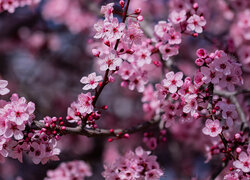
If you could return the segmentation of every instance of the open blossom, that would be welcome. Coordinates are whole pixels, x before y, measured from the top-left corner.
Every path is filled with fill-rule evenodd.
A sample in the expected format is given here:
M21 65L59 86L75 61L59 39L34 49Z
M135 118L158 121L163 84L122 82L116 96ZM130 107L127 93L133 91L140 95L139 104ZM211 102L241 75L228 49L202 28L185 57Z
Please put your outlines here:
M163 85L164 87L168 87L170 93L175 93L177 90L177 88L182 86L183 84L183 80L182 82L183 73L181 72L177 72L175 75L173 71L169 72L166 75L166 79L163 80Z
M161 38L166 39L167 32L169 31L171 27L170 23L168 23L165 21L159 21L157 25L155 25L154 30L157 36Z
M47 180L84 180L86 176L87 177L93 176L92 175L91 169L89 165L83 161L77 160L68 162L61 163L55 170L49 170L47 173L47 177L44 179Z
M184 96L186 104L185 105L183 108L183 112L186 113L190 113L191 111L191 115L194 116L196 112L198 106L197 99L197 95L195 94L190 94L192 95L187 94L186 96L185 94L185 98Z
M176 31L172 28L171 28L168 33L168 43L172 45L175 44L180 44L181 42L181 33Z
M169 17L172 23L173 22L174 24L178 24L186 20L186 11L184 10L179 11L181 12L173 11L171 12L169 16Z
M218 120L214 120L214 121L210 119L207 119L205 125L205 126L202 130L203 133L207 135L210 135L211 137L215 137L219 135L222 131L221 124L220 126L220 121Z
M127 30L125 32L124 39L123 37L124 42L128 43L131 47L132 44L141 45L142 41L142 39L144 36L144 34L140 27L139 23L137 22L132 21L134 20L129 19L127 26Z
M236 168L240 169L244 172L246 173L250 172L250 156L245 152L241 152L239 156L239 159L233 162L233 164Z
M80 81L81 83L86 84L83 88L83 90L95 89L98 85L98 82L102 80L103 79L102 76L96 76L96 73L94 72L90 74L89 73L88 77L84 77L86 76L82 77L82 79Z
M101 12L100 10L101 14L104 14L105 16L105 18L110 19L114 18L113 17L113 13L114 7L113 9L114 3L110 3L106 5L101 7Z
M0 80L0 95L5 95L9 93L9 89L6 88L7 84L8 86L8 81L4 80Z
M106 35L108 40L113 41L111 40L116 40L121 38L123 34L123 30L125 29L125 24L123 23L119 23L118 19L116 18L115 18L109 23L107 23L107 27L106 25L108 31L107 31Z
M92 101L93 101L92 97L90 93L84 94L85 93L81 93L78 97L79 106L78 107L78 111L82 114L86 113L89 114L93 111L94 107L93 109Z
M150 152L144 151L141 147L137 147L139 148L136 148L135 153L131 151L125 154L125 156L118 159L115 163L108 165L104 166L105 170L102 174L105 179L136 179L155 180L159 180L163 173L159 166L159 165L156 161L156 156L154 156L150 155Z
M195 14L191 16L187 21L188 25L187 26L187 30L192 31L194 31L198 33L202 33L203 29L202 28L204 25L205 27L206 21L203 16L201 17Z
M204 67L205 66L201 67L201 73L202 73L204 77L201 79L207 84L211 82L214 84L218 84L223 75L222 74L222 73L217 71L212 68Z
M170 57L178 54L178 46L171 46L168 44L164 44L166 45L161 45L159 48L160 51L162 55L162 57L164 60L168 60L169 58Z
M118 57L118 56L115 50L112 50L108 53L110 54L105 54L105 53L101 55L100 56L99 65L100 63L100 68L102 71L106 71L107 69L112 70L116 70L116 68L120 66L122 62L122 59Z

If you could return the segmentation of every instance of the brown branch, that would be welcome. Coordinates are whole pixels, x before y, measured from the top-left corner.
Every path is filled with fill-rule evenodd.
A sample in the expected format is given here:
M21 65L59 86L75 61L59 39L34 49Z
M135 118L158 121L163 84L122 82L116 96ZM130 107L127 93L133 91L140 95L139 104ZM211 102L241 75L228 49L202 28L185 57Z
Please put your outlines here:
M154 120L147 121L145 122L129 128L123 129L114 129L114 131L113 132L108 129L98 129L100 128L95 129L91 129L84 127L85 128L77 127L66 127L66 129L62 132L65 134L70 134L83 135L89 137L100 137L98 136L106 137L110 136L117 137L121 137L125 134L131 134L142 131L155 126L160 122L160 119L152 119ZM45 124L38 121L34 121L36 127L40 129L45 128ZM60 126L56 126L55 128L60 130Z

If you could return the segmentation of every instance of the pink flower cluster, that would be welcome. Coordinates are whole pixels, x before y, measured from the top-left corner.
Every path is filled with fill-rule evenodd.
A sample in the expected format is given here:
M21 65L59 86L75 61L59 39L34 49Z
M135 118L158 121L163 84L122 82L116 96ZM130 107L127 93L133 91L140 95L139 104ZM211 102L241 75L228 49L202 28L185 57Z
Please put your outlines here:
M32 102L27 102L24 97L19 98L17 94L11 94L10 102L2 101L0 107L0 157L11 157L17 159L21 162L23 161L23 153L26 153L32 160L36 164L41 162L44 164L49 160L58 160L57 156L60 152L60 150L56 148L56 140L52 134L48 135L42 130L32 130L31 126L34 119L35 104Z
M45 5L44 5L42 13L44 18L48 20L52 20L57 23L60 23L65 24L72 33L79 33L84 31L85 30L90 28L94 24L96 20L95 16L91 12L87 11L83 11L81 7L81 2L78 0L70 1L72 0L63 0L65 1L58 0L55 0L51 1L46 1Z
M144 151L141 147L137 147L134 153L131 151L126 153L123 157L119 158L116 162L110 165L106 165L104 166L105 170L102 174L104 178L108 180L111 179L124 179L133 180L138 179L153 180L158 180L163 174L162 170L160 169L159 165L156 160L156 156L150 155L150 152L146 151Z
M200 49L198 50L197 51L198 59L195 61L198 66L201 66L200 71L203 76L202 81L206 84L212 83L212 84L220 86L222 88L226 88L230 91L234 91L235 89L235 85L242 85L243 83L241 65L237 63L229 56L223 51L219 50L214 52L214 53L209 54L208 55L204 49Z
M84 161L76 160L75 161L65 162L61 163L55 170L49 170L47 173L47 177L43 180L83 180L87 177L88 177L92 176L92 172L90 166L86 163Z
M39 3L41 1L39 0L0 0L0 12L4 11L8 11L10 13L14 13L16 8L21 7L34 5Z

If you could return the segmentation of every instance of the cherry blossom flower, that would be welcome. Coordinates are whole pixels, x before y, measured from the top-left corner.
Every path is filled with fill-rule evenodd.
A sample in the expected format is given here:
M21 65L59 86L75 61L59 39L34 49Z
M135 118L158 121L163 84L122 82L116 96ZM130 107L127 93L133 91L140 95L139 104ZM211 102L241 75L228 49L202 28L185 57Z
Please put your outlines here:
M169 16L169 17L172 23L173 22L174 24L178 24L186 20L186 11L184 10L179 11L181 12L173 11L171 12Z
M163 39L167 39L167 34L171 27L171 25L165 21L159 21L157 25L155 25L154 30L157 36Z
M9 138L11 138L13 135L15 139L18 140L22 139L23 138L23 134L22 132L25 128L25 124L18 125L15 123L10 121L8 122L7 123L6 130L4 136L4 137Z
M180 44L181 42L181 33L176 31L172 28L171 28L168 33L168 43L172 45L175 44Z
M120 66L122 62L122 59L118 57L118 56L115 50L111 50L109 54L104 54L100 55L100 61L99 59L100 68L102 71L106 71L107 69L112 70L116 70L116 68Z
M240 169L244 172L246 173L250 172L250 159L249 155L245 152L241 152L239 156L239 159L233 162L233 164L236 168Z
M90 74L89 73L88 77L85 77L85 76L81 78L80 82L84 84L86 84L83 88L83 90L95 89L97 87L99 83L97 83L103 79L102 76L96 76L96 73L94 72Z
M214 69L203 66L201 68L201 73L205 76L201 79L207 84L211 82L214 84L218 84L223 75L222 74L222 73L215 70Z
M103 38L105 37L108 30L107 26L108 22L107 21L99 20L95 25L94 23L94 28L96 31L96 35L95 33L94 38L98 39Z
M190 17L189 18L187 21L188 25L187 26L187 30L192 31L194 31L198 33L202 33L203 29L202 28L204 25L205 27L206 21L203 16L201 17L195 14Z
M192 95L187 94L185 97L185 100L186 104L183 108L183 112L186 113L192 112L191 113L191 115L194 116L196 112L198 106L197 99L197 95L195 94L190 94Z
M210 135L211 137L215 137L219 135L222 131L222 129L220 125L220 121L218 120L214 120L214 121L210 119L207 119L205 125L205 126L202 130L203 133L207 135Z
M88 114L92 113L94 108L93 107L92 102L93 100L91 94L88 92L87 94L81 93L78 97L78 103L79 101L78 108L78 112L82 113L82 114L86 113Z
M46 148L45 150L45 145L43 144L38 144L37 142L33 142L30 146L29 156L31 157L34 164L39 164L41 160L44 156L45 152Z
M123 23L119 23L119 22L117 18L114 18L111 22L106 25L108 26L106 26L108 31L107 31L106 35L108 40L111 40L109 41L120 39L124 33L123 32L124 28L125 30L125 24Z
M178 46L171 46L168 44L164 45L161 45L159 48L160 51L162 55L162 57L164 60L168 60L169 58L170 57L178 54L179 53L178 50Z
M114 18L113 17L113 9L114 3L110 3L106 5L101 7L101 11L100 12L105 15L105 18L110 19Z
M177 88L182 86L183 85L182 76L183 78L183 73L181 72L177 72L176 74L173 71L169 72L168 72L165 77L167 78L163 80L163 86L167 87L168 88L170 93L175 93L177 90Z
M7 84L8 86L8 81L4 80L0 80L0 95L5 95L9 93L9 89L6 88Z
M60 164L55 170L49 170L47 173L47 178L46 176L45 180L54 180L67 179L82 180L86 178L84 177L88 177L92 176L92 174L91 169L89 165L83 161L77 160L64 163L66 162Z

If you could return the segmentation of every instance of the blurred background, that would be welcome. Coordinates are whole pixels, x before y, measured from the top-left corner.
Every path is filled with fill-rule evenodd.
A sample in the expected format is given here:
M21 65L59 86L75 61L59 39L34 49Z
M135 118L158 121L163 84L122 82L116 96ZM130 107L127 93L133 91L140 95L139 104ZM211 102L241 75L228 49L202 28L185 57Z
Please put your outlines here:
M101 17L99 11L101 6L110 2L116 2L115 13L121 11L118 0L111 1L99 0L42 0L38 5L17 8L13 14L6 12L0 12L0 78L8 80L11 93L15 92L36 104L36 119L41 119L46 116L59 116L66 117L67 109L82 91L81 77L93 72L101 73L90 50L95 46L93 27L93 24ZM245 86L249 88L250 50L249 37L245 37L245 29L240 30L239 20L245 17L244 12L249 10L249 0L220 0L216 1L198 0L200 11L204 13L207 23L205 31L199 38L188 36L182 36L183 42L180 48L180 54L173 59L175 64L188 75L192 76L195 71L194 61L196 57L195 53L198 48L205 48L211 52L220 47L229 51L238 60L243 63ZM190 179L194 177L205 179L216 166L214 162L204 163L206 159L205 154L206 147L200 145L208 140L200 133L201 125L198 121L175 125L166 133L167 141L159 143L157 148L152 152L157 156L165 175L161 178L165 180L178 179ZM60 161L83 160L91 165L93 176L86 179L97 180L102 179L101 174L104 162L111 162L122 154L140 145L147 149L143 141L143 133L139 133L126 140L121 140L108 143L107 138L89 138L81 136L64 136L58 144L62 151L60 155ZM141 101L141 94L120 87L120 80L117 76L116 81L105 88L98 102L99 106L108 105L108 109L98 123L99 127L106 128L127 127L145 121ZM130 11L141 8L145 21L142 25L152 31L155 24L160 20L167 20L169 12L174 9L183 9L191 6L195 1L189 0L131 0ZM24 161L21 165L17 160L7 159L5 163L0 165L0 180L11 180L21 177L25 180L39 180L45 178L47 170L56 168L60 162L50 162L45 165L35 165L28 159L24 157ZM151 80L159 81L161 74L160 70L155 70ZM156 136L160 134L154 129L150 129L149 132ZM6 100L10 97L6 96Z

